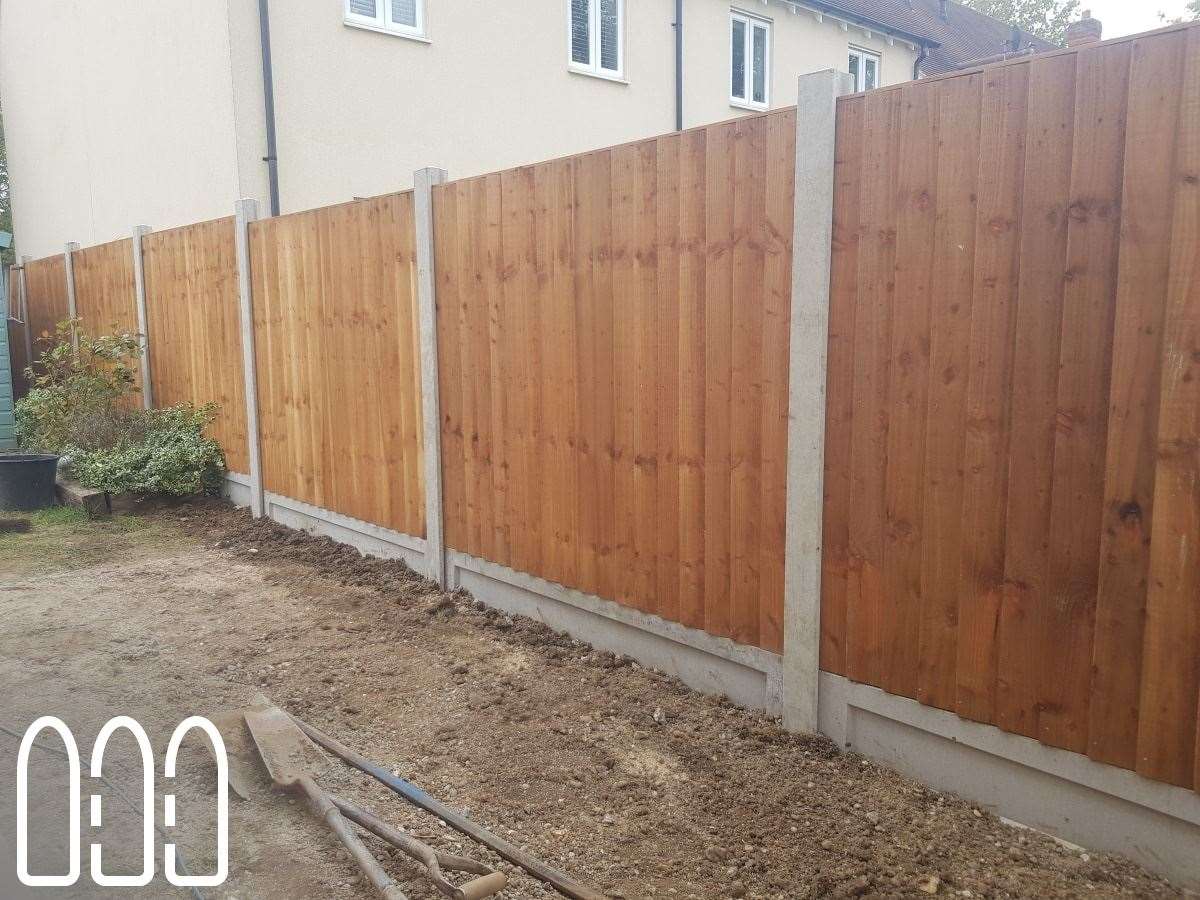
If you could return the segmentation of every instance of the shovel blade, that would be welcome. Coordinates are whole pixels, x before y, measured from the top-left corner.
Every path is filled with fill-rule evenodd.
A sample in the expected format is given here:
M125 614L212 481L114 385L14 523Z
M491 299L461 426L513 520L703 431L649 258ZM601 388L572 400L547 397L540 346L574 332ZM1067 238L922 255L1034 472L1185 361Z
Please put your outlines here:
M285 711L276 706L270 705L264 706L256 705L244 713L246 723L261 758L275 784L280 787L290 788L296 785L303 776L314 777L328 767L328 762L312 742L296 725Z

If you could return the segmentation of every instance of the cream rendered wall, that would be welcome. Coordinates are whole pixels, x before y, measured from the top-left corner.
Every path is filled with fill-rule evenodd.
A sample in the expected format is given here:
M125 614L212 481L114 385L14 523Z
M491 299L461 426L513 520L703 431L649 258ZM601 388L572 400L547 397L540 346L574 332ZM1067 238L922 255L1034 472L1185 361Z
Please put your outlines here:
M629 0L624 84L568 71L566 0L533 0L521 3L426 0L427 43L343 25L344 0L274 0L271 13L282 207L287 212L410 187L414 169L426 166L446 167L453 177L463 177L622 142L671 130L674 118L673 0Z
M848 69L848 52L851 45L880 53L882 86L911 80L918 51L899 39L889 46L886 37L868 36L865 30L852 24L844 27L826 16L819 22L815 13L775 0L745 0L734 2L685 0L685 128L744 115L747 110L730 105L730 12L731 8L772 22L770 104L772 108L795 106L798 75L831 68L843 72Z
M238 188L227 12L225 0L104 0L5 0L0 7L0 94L6 129L18 253L38 257L60 251L69 239L88 245L128 235L136 223L162 228L230 213Z
M287 212L411 187L412 170L429 165L447 168L453 179L638 139L674 129L674 0L627 0L624 83L572 73L567 65L568 0L533 0L521 3L426 0L427 43L344 25L342 0L273 0L271 14L282 209ZM776 1L750 0L734 6L773 21L772 107L794 105L796 76L826 67L845 70L850 43L882 52L885 84L910 79L917 51L816 16ZM691 126L731 118L746 112L729 103L729 1L685 0L685 124ZM244 169L265 176L261 102L238 104L238 132ZM233 41L234 67L239 96L261 98L256 29L237 27L254 38ZM256 21L257 0L233 0L242 7L232 20ZM266 199L265 180L254 195Z

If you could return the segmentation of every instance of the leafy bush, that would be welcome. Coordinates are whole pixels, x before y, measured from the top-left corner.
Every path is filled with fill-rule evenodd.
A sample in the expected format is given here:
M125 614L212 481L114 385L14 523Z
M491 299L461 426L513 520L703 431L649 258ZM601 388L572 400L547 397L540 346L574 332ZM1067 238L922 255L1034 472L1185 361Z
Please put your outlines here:
M159 492L180 495L194 494L219 489L225 461L218 443L204 435L204 429L213 421L215 410L212 406L196 408L186 404L165 409L133 412L128 416L129 432L114 446L101 449L83 450L73 454L70 465L72 472L82 485L111 492Z
M94 449L113 445L123 432L122 413L126 410L121 402L137 393L133 367L141 349L137 336L128 334L92 338L78 330L77 319L58 324L55 336L42 340L49 345L35 364L24 371L32 389L14 407L17 433L23 447L54 453L64 453L72 449ZM77 337L77 348L71 341Z
M138 336L126 334L93 338L79 331L77 320L62 323L35 367L25 371L33 388L14 408L19 440L24 448L63 455L73 476L84 486L111 492L156 492L185 495L218 489L226 465L220 446L203 432L215 417L215 406L195 407L189 404L144 411L132 400L138 392L133 370L141 349Z

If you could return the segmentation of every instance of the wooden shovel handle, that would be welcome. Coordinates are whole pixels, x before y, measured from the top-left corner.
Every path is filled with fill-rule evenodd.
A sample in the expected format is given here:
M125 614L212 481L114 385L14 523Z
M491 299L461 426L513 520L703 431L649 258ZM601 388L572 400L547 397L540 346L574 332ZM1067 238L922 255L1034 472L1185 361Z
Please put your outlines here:
M500 892L507 886L507 876L502 872L497 871L466 883L458 888L459 900L483 900Z

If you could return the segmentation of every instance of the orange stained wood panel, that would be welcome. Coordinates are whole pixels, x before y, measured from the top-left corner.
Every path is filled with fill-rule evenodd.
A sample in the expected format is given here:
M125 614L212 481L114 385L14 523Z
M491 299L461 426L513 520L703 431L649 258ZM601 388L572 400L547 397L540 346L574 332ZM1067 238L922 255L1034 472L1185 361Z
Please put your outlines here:
M196 405L216 404L216 418L209 433L222 445L230 471L245 474L249 471L234 225L232 216L161 232L153 232L142 237L146 292L148 341L155 403L160 406L188 403Z
M261 442L265 489L411 536L425 535L416 302L413 197L408 192L254 222L249 230Z
M795 112L786 110L436 187L435 192L440 376L447 538L450 547L677 622L776 651L782 648L782 585Z
M839 105L829 358L822 636L822 668L1182 787L1197 783L1200 699L1200 484L1197 310L1200 260L1200 28L1192 26L1019 60L843 99Z
M47 347L45 339L52 337L56 332L57 325L69 318L69 307L64 256L62 254L27 262L24 267L30 330L34 344L34 357ZM12 315L16 312L13 306Z

